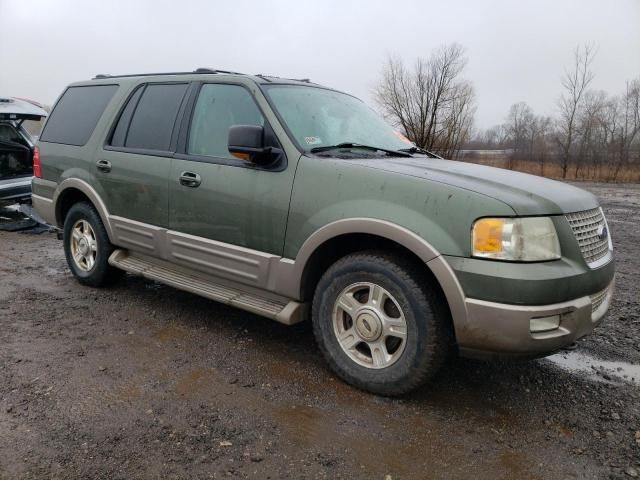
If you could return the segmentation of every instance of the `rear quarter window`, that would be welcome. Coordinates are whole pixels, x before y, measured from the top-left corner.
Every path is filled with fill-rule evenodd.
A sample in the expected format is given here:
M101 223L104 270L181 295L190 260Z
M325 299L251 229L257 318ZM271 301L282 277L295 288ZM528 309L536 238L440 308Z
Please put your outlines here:
M40 141L79 146L85 145L89 139L106 107L112 98L119 85L92 85L86 86L68 87L55 106L48 120L40 137Z

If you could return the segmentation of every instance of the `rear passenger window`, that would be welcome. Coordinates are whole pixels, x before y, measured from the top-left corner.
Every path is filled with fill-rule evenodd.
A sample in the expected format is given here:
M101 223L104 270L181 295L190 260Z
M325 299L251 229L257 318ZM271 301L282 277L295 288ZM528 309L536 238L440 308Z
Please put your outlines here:
M188 84L150 84L145 87L136 106L132 117L127 131L123 133L124 126L117 125L114 134L113 141L123 139L125 148L130 148L165 151L169 150L173 130L178 111L187 88ZM125 114L130 105L126 106L120 119L126 121ZM135 101L136 93L130 99L129 103Z
M130 98L126 106L123 110L120 116L117 124L114 130L110 144L113 146L124 147L129 124L135 108L144 89L143 87L139 87Z
M69 87L64 93L55 106L40 137L40 141L80 146L85 145L93 132L101 116L117 89L119 85L97 85L93 86L87 86Z

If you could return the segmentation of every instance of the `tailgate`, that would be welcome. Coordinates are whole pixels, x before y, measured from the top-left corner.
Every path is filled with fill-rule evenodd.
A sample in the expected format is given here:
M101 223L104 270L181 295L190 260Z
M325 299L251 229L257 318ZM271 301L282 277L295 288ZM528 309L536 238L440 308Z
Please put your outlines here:
M47 116L47 113L44 109L34 102L16 98L12 98L0 97L0 120L11 120L15 121L26 120L33 120L38 121L42 118Z

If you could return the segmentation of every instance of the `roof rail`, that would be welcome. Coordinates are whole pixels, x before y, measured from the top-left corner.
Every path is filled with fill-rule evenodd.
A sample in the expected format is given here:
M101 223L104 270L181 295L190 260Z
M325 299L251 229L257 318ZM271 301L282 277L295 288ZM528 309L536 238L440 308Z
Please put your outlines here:
M163 72L151 73L129 74L117 75L103 74L99 74L94 77L93 76L93 80L113 78L117 78L136 77L167 75L180 75L203 74L221 74L244 75L243 73L230 71L207 68L201 67L193 71L185 72L187 71L177 72Z
M217 73L224 74L245 75L244 73L237 72L224 70L214 69L213 69L206 67L201 67L196 69L193 73L211 74L211 73L215 74Z
M240 75L247 75L239 72L207 68L209 67L199 67L193 71L187 72L183 71L181 72L163 72L151 73L129 74L118 75L102 74L97 74L92 80L108 79L113 78L140 77L168 75L181 75L204 74L217 74ZM258 74L256 76L270 82L275 79L287 80L308 83L314 83L308 78L296 79L290 78L286 78L269 75Z
M301 82L308 83L314 83L309 78L297 79L293 78L279 77L271 75L258 74L257 77L261 78L267 81L272 83L273 79L280 80L285 80Z

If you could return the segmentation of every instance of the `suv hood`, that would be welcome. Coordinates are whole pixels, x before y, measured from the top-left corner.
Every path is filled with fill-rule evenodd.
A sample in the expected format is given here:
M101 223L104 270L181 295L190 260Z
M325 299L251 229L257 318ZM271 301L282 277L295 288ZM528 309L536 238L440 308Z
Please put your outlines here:
M49 114L40 106L34 102L17 98L12 98L0 97L0 120L33 120L37 121Z
M392 173L417 177L457 187L492 197L509 205L517 215L544 215L563 214L597 208L599 204L595 196L579 188L560 182L537 176L489 166L456 161L423 157L405 158L349 159L348 163L357 163L364 167L377 169Z

